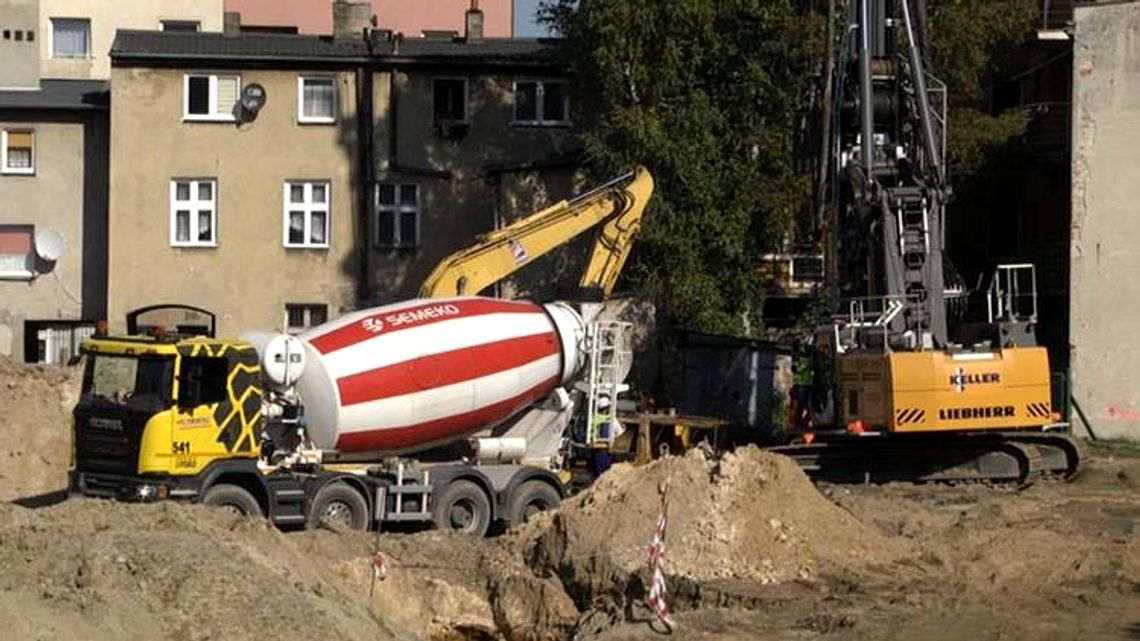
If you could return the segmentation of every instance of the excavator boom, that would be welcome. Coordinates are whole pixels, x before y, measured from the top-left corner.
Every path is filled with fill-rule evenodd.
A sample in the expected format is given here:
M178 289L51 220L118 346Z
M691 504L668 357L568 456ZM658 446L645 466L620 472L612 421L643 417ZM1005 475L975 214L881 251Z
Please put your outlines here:
M654 185L651 175L644 167L638 166L633 171L572 199L564 200L480 237L478 242L443 259L423 283L420 297L443 297L475 294L518 271L543 255L599 225L603 225L580 283L584 287L599 288L606 297L610 295L632 247L633 238L640 229L646 206L652 194Z

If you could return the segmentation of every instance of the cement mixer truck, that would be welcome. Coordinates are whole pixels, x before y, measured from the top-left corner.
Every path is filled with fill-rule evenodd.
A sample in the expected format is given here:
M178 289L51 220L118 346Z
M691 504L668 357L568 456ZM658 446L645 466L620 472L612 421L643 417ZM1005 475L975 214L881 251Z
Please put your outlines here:
M81 397L74 410L74 462L70 486L74 493L139 501L178 499L224 506L238 513L264 515L277 525L314 526L326 519L358 530L383 522L418 521L482 536L494 522L514 523L560 503L563 496L562 455L568 424L587 404L588 379L613 384L628 373L630 357L622 322L589 322L571 305L472 297L413 300L355 312L300 334L252 334L240 340L155 335L126 337L97 335L83 343L86 362Z
M69 487L75 494L141 501L178 499L222 506L239 513L263 515L281 526L313 526L329 520L356 529L392 522L424 522L481 536L496 522L517 523L534 513L560 504L567 482L571 422L586 426L583 441L593 445L601 398L616 399L631 365L630 324L592 319L599 307L460 296L464 291L475 293L594 226L602 226L581 285L610 293L654 187L649 171L640 168L570 201L561 201L485 237L442 262L417 299L352 313L297 335L257 332L237 341L163 333L117 338L100 332L82 344L86 362L81 397L74 410L74 462Z

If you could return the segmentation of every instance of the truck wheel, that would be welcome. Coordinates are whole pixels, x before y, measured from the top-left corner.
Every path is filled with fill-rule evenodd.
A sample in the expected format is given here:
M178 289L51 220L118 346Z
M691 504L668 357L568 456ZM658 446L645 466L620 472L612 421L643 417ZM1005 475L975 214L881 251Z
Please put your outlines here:
M237 515L263 517L263 512L256 498L249 492L240 486L224 483L220 483L210 487L201 501L203 504L217 506Z
M353 488L342 482L333 482L320 489L311 504L308 521L308 528L316 528L325 520L343 528L357 530L365 530L368 526L368 506L363 496Z
M561 497L558 491L549 484L539 480L531 480L523 483L517 488L510 502L509 513L509 519L512 524L521 524L538 513L558 507L561 502Z
M478 537L486 536L491 520L491 508L489 499L480 486L469 480L458 480L449 484L434 501L433 510L433 522L437 529L458 531Z

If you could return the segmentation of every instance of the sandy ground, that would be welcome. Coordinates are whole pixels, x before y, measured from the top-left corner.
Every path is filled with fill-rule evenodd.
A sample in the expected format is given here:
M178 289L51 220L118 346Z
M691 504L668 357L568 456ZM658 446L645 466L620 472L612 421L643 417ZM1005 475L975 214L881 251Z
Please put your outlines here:
M669 485L669 589L679 639L938 639L1140 639L1140 456L1127 450L1092 448L1090 460L1072 483L1043 482L1021 491L978 485L813 486L790 461L749 448L714 462L697 455L665 459L645 468L617 467L559 510L495 539L477 540L443 533L371 534L322 530L280 533L262 521L243 519L204 507L173 504L132 505L76 499L31 510L26 499L62 488L68 463L68 418L79 380L75 371L23 367L0 361L0 595L1 638L14 640L239 639L278 637L341 639L661 639L663 631L643 604L648 578L645 554L660 507L658 487ZM387 557L389 575L371 586L370 555L377 544Z

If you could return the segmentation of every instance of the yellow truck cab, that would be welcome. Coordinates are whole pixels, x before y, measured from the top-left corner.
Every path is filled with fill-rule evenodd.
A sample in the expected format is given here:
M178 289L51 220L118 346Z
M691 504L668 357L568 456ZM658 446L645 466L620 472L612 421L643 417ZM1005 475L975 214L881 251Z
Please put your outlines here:
M75 440L72 485L83 493L145 500L172 497L196 497L214 479L235 471L255 473L260 453L259 445L261 409L260 368L257 353L249 343L206 338L118 337L99 336L84 342L83 351L86 358L81 394L74 411Z

